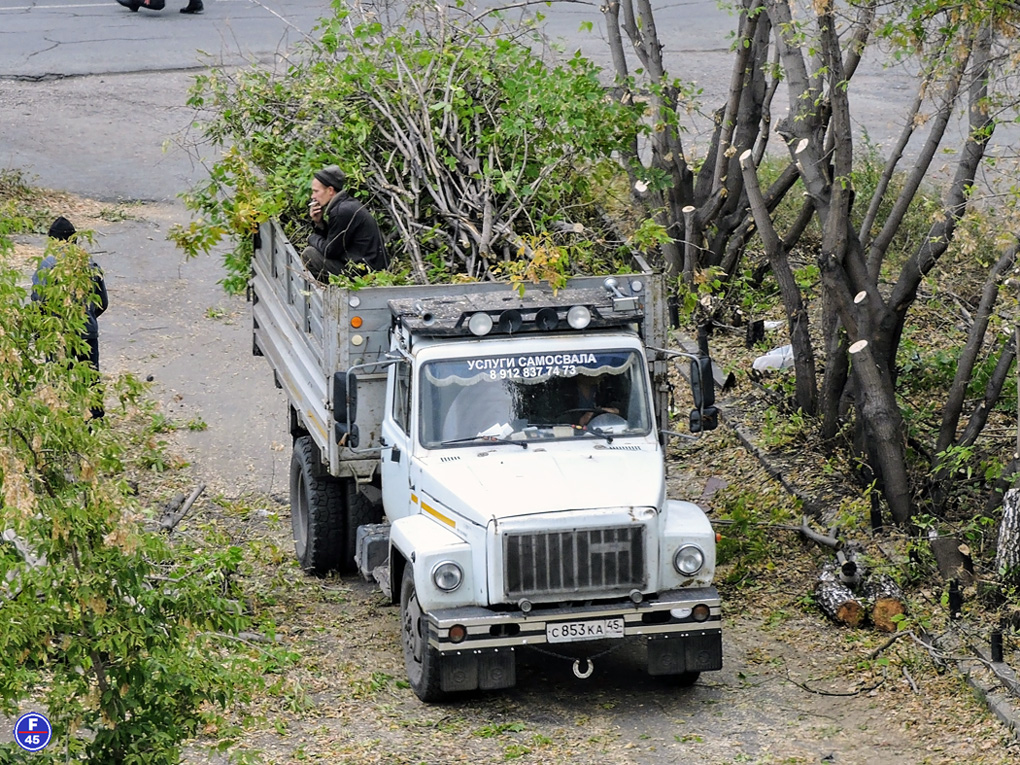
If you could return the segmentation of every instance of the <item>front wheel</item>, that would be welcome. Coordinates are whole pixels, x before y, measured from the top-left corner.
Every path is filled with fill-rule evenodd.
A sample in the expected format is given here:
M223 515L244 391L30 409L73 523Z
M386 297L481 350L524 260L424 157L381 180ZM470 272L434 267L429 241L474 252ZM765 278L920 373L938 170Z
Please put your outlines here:
M441 689L439 666L440 657L438 651L429 645L427 627L416 593L412 567L409 563L404 566L400 594L400 607L402 640L406 670L409 682L416 695L424 702L433 702L441 700L447 696Z

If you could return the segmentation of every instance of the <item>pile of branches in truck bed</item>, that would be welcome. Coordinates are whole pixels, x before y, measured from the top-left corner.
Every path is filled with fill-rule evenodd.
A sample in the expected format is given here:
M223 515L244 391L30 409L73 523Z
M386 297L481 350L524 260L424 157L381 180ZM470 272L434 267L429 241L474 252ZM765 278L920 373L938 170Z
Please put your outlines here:
M290 222L288 233L298 246L304 243L297 223L306 217L308 188L314 169L336 162L346 173L352 190L380 220L391 255L413 282L444 282L462 275L474 279L513 276L552 279L572 273L618 272L629 259L629 245L654 245L666 232L652 223L622 225L604 211L613 186L620 188L621 209L628 208L629 184L614 154L637 140L643 107L610 100L592 62L578 56L554 65L542 56L543 41L529 24L449 8L412 6L400 17L381 23L370 17L356 19L344 11L323 22L321 39L296 50L284 71L258 66L239 72L215 70L198 78L191 103L206 110L205 137L229 148L212 170L210 183L193 191L186 201L211 224L246 236L267 214ZM626 242L619 229L638 230L637 238Z

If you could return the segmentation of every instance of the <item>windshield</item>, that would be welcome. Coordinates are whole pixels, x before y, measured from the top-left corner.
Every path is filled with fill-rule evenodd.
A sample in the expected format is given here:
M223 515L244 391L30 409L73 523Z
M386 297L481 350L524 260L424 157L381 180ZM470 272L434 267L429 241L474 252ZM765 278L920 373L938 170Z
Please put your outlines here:
M422 445L432 447L490 439L521 441L594 435L600 436L645 435L650 431L651 419L643 360L635 350L608 350L492 356L428 362L422 367L420 405Z

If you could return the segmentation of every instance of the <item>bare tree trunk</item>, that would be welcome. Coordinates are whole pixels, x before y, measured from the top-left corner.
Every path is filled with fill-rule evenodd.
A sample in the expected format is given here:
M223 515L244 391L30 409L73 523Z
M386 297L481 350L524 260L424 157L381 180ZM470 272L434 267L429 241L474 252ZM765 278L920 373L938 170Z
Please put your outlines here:
M941 453L953 442L961 414L965 396L977 359L984 343L987 330L998 296L1002 277L1010 271L1016 261L1017 247L1016 244L1001 256L989 274L984 286L980 303L969 331L967 342L957 364L957 370L944 407L942 422L936 446L936 453Z
M969 134L963 149L948 193L941 220L933 226L931 232L915 254L905 262L888 302L895 314L895 322L888 333L886 345L882 350L888 358L893 355L899 342L908 309L915 299L920 282L931 270L948 247L958 222L967 209L969 194L995 124L988 110L988 83L992 37L991 30L985 26L977 36L971 56L973 63L972 83L969 92Z
M956 103L960 85L970 56L965 54L961 58L948 83L944 97L929 130L929 134L912 170L906 177L906 181L882 229L870 245L868 258L869 272L877 281L882 260L901 224L923 181L944 135ZM914 123L913 114L907 114L909 124L900 140L904 142L909 138L907 132ZM882 180L892 177L896 165L890 160ZM876 192L872 204L876 206L881 203L882 199Z
M832 180L828 213L824 219L822 260L829 276L823 280L848 329L855 325L852 315L856 313L856 333L850 333L857 340L849 347L853 358L857 412L863 424L868 456L881 475L883 493L896 522L905 523L912 513L911 494L905 456L905 432L895 394L894 377L884 358L876 357L870 348L876 326L873 317L885 315L885 306L874 284L869 283L859 244L850 220L853 192L850 182L853 166L850 114L842 57L833 16L824 13L818 17L831 108L833 157ZM851 302L847 301L850 283L860 290Z
M996 571L1005 585L1015 585L1020 584L1020 489L1011 489L1005 495L1002 506L1003 513L998 540L996 559Z
M840 427L841 402L849 376L849 367L848 344L846 336L833 309L833 317L825 322L834 324L832 329L823 330L823 335L826 339L825 370L820 398L820 412L822 416L821 436L827 441L834 438Z
M742 153L739 159L752 212L764 245L786 309L791 341L794 351L796 398L797 406L812 417L817 412L817 389L815 377L815 362L806 309L789 263L786 250L774 229L757 180L756 168L753 164L752 151L748 149Z

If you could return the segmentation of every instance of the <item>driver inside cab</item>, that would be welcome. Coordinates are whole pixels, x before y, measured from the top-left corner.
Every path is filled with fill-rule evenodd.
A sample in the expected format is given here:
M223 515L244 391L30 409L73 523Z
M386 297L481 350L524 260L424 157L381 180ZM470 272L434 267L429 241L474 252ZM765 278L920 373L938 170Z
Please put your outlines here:
M597 415L607 413L619 415L621 410L618 402L612 391L606 375L590 376L581 374L576 376L577 390L577 404L567 412L572 422L581 426L587 426L591 419Z

